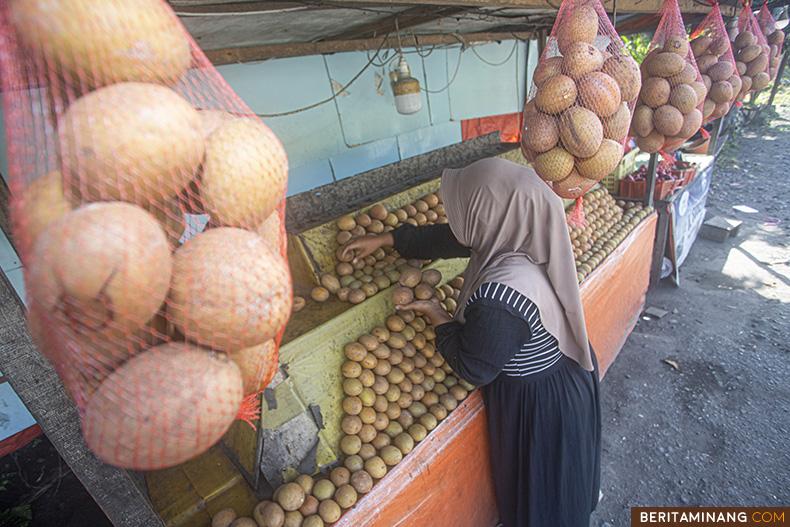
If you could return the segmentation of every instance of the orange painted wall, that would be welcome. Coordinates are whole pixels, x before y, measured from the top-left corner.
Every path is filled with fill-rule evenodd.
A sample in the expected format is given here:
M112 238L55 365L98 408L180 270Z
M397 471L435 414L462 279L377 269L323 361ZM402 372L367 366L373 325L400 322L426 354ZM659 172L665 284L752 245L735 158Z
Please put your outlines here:
M489 458L485 410L480 392L476 391L461 405L384 479L334 526L339 527L492 527L498 523ZM581 289L590 340L595 349L603 375L614 360L641 313L649 281L649 274L657 217L654 213L643 221L582 285Z

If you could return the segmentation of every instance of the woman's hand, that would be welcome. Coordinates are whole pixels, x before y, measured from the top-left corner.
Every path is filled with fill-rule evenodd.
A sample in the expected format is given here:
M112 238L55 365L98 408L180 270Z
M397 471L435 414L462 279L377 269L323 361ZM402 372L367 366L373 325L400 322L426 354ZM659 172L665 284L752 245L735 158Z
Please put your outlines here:
M373 236L362 236L351 240L345 245L341 254L345 259L353 255L352 262L356 263L357 261L370 255L378 249L385 246L391 246L395 243L391 233L384 233Z
M420 300L412 302L408 304L396 306L396 311L404 311L413 310L419 312L428 317L432 325L435 326L451 321L452 317L444 310L438 300L435 298L430 300Z

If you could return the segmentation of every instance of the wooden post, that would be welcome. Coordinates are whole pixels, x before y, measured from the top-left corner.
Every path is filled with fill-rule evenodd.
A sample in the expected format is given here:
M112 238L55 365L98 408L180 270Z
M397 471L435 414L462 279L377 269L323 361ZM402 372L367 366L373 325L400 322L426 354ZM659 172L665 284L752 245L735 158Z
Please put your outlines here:
M0 273L0 342L4 343L0 357L0 370L7 377L13 388L59 453L99 506L115 526L132 527L154 527L163 525L162 520L152 508L144 492L135 484L133 475L124 470L104 464L89 451L82 438L77 409L67 395L51 364L38 353L26 329L24 310L4 273Z
M669 229L671 222L672 200L659 200L656 204L656 209L658 217L655 241L653 249L650 275L649 288L651 289L657 285L661 279L661 273L666 246L669 236Z
M724 121L724 117L720 117L712 126L712 131L709 143L708 150L708 155L716 156L718 152L718 144L723 126Z
M646 174L647 192L644 201L645 206L653 206L657 167L658 163L658 153L653 153L650 157L648 167L647 176Z
M787 62L788 51L785 51L782 57L772 89L769 98L767 105L772 106L776 94L781 83L782 76Z

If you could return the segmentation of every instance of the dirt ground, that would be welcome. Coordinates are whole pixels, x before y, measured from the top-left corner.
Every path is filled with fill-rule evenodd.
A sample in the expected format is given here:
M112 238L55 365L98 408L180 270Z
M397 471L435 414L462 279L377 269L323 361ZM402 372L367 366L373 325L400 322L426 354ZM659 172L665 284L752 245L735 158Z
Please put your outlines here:
M708 204L709 216L718 214L744 221L739 237L720 243L698 239L682 269L679 288L664 282L648 295L648 304L669 311L662 319L641 320L602 384L603 432L602 500L590 523L594 527L629 526L629 507L643 505L790 505L790 322L790 176L790 88L780 95L777 110L731 139L716 166ZM110 524L45 438L40 438L15 454L0 459L0 526L100 527ZM731 208L741 203L759 211L746 215Z
M592 527L628 526L630 506L684 505L790 505L790 321L790 177L790 95L787 90L780 96L777 111L742 131L728 143L715 168L708 204L708 216L720 215L744 221L739 236L722 243L698 239L682 268L679 288L664 282L648 295L647 304L670 311L663 319L641 320L602 383L603 437L602 489L604 496L591 522ZM742 203L759 212L745 215L731 208Z

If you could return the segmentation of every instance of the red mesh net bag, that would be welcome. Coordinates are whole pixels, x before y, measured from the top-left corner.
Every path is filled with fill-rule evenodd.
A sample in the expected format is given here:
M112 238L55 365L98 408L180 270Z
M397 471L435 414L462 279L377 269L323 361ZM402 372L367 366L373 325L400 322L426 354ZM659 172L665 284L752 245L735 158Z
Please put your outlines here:
M727 114L741 91L742 83L740 76L737 70L728 35L718 4L714 4L710 12L690 35L692 51L707 91L707 95L703 107L703 122L722 117Z
M736 66L742 80L742 87L739 96L739 100L744 98L748 93L763 90L770 82L769 68L770 58L770 47L758 24L757 20L749 6L745 6L739 14L737 27L738 31L733 42L733 50L736 61Z
M141 471L171 466L200 454L217 441L237 418L254 419L257 393L269 382L277 366L278 342L291 311L291 282L285 254L283 218L288 165L282 145L220 77L165 3L159 0L82 0L55 2L48 0L11 0L0 7L0 61L7 130L14 236L26 268L30 331L43 354L52 362L79 409L86 443L103 461ZM187 240L185 209L210 215L210 227Z
M641 64L642 86L632 125L637 144L642 151L653 153L660 151L673 151L699 130L703 121L703 107L707 91L690 46L678 4L676 0L667 0L662 7L661 18L650 45L650 50Z
M758 24L769 46L769 72L771 80L775 79L780 65L785 37L784 32L776 27L776 21L768 8L767 2L765 2L758 13L757 18Z
M524 155L533 165L537 173L563 198L578 200L573 223L583 222L581 198L595 183L613 171L621 160L632 114L640 86L639 66L627 53L622 42L598 0L563 0L553 28L533 76L533 85L524 109L521 145Z

